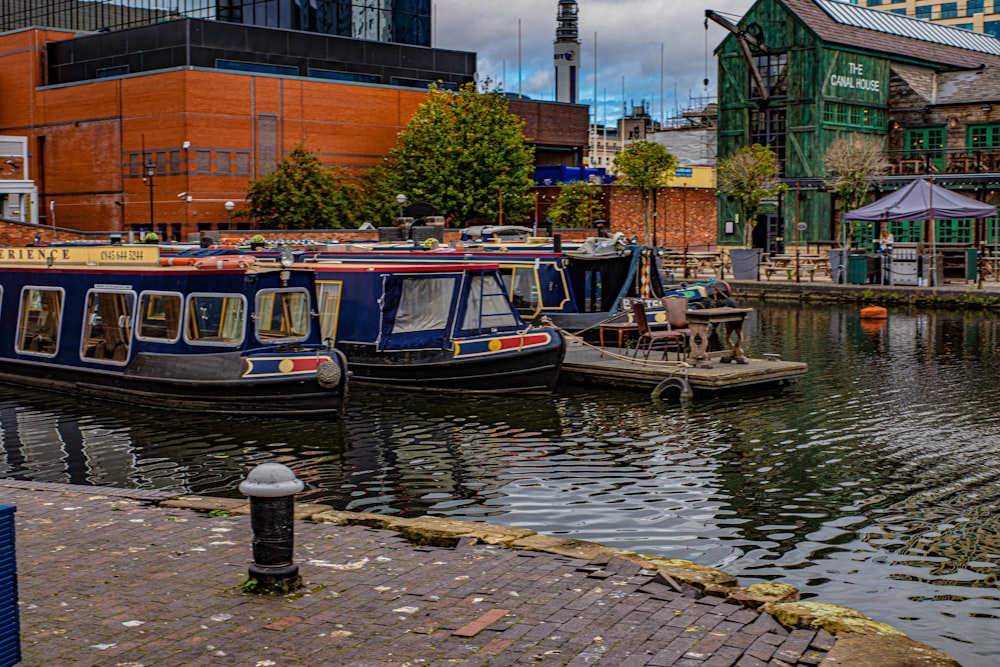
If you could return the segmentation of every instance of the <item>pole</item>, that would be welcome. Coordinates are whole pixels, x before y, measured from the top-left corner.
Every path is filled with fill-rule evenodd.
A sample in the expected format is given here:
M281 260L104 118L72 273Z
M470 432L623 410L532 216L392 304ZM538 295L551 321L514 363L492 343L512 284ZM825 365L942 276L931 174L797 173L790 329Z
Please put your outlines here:
M153 197L154 179L154 172L155 166L151 159L147 164L147 182L149 189L149 216L150 232L155 232L154 221L154 201Z
M682 184L682 223L683 267L683 276L686 280L688 276L688 264L687 259L688 245L686 231L686 182Z
M935 255L936 237L936 233L933 209L933 174L929 178L930 188L928 198L928 206L929 228L931 248L931 254L930 263L931 275L928 281L928 285L937 287L936 276L936 260Z
M800 275L799 222L799 196L800 192L799 187L799 180L796 178L795 209L795 244L796 248L795 255L795 275L796 283L800 283Z
M501 188L499 191L499 225L503 226L503 192Z

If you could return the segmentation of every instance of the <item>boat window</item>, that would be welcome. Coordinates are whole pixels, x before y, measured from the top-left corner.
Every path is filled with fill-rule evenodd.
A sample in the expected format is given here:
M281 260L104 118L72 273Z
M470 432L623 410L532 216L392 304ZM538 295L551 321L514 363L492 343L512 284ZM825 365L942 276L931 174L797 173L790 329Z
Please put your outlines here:
M188 296L185 335L185 341L194 345L235 346L243 342L245 335L245 315L246 309L244 296L237 294L192 294Z
M503 276L504 282L514 307L523 315L535 316L541 307L537 272L534 268L520 267L513 269L511 273Z
M59 336L61 324L63 299L63 290L55 288L25 287L22 291L19 318L16 351L20 353L54 356L58 348Z
M505 327L517 327L519 322L512 309L503 285L494 274L472 276L462 329L466 331L487 330L493 330Z
M317 286L319 305L319 316L322 342L332 346L336 340L339 309L342 287L342 282L319 282Z
M285 290L263 290L257 294L256 316L257 338L262 342L270 342L303 340L308 336L310 329L310 304L308 291L301 289L287 289Z
M87 295L83 336L81 342L81 358L102 362L124 363L128 360L132 335L135 296L134 292L90 290Z
M447 326L456 284L456 278L406 278L402 284L401 295L392 333L402 333L416 331L442 330Z
M179 339L183 309L183 296L177 293L143 292L139 298L139 320L136 332L136 339L163 342L175 342Z

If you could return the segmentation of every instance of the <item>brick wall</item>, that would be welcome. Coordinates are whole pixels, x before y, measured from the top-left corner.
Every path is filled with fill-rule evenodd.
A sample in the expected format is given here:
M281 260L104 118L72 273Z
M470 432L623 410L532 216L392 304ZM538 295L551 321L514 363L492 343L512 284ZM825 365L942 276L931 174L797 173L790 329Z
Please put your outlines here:
M716 241L716 203L715 190L706 188L664 188L657 193L655 203L655 238L646 240L642 220L643 206L641 196L638 192L615 186L610 186L610 202L608 216L613 232L621 231L629 237L637 236L641 242L681 249L686 242L688 249L714 248Z

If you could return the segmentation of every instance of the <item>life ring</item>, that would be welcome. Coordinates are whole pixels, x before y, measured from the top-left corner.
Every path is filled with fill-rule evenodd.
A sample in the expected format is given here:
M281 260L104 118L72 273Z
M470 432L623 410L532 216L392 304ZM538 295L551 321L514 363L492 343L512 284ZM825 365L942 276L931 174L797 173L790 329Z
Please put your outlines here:
M190 266L196 262L201 258L190 256L174 256L170 257L160 257L160 266Z
M193 266L200 269L222 269L245 268L252 266L256 261L256 257L245 255L227 255L214 257L198 258L193 264Z
M233 244L214 244L209 247L212 249L237 249L237 245Z
M861 309L860 313L861 319L887 319L887 309L880 306L868 306Z

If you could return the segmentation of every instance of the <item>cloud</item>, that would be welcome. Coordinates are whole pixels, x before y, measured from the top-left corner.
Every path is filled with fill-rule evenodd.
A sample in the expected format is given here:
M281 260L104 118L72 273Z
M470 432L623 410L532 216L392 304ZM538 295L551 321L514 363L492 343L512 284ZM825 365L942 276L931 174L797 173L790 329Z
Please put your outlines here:
M598 120L618 118L623 108L644 102L655 118L671 117L678 108L688 107L690 98L715 97L717 84L713 50L728 33L711 21L707 32L703 24L706 7L731 16L734 23L752 4L754 0L713 0L707 4L680 0L579 0L579 59L581 68L580 103L591 104L596 94ZM554 0L505 0L499 3L482 0L434 0L434 46L476 53L479 78L501 82L509 92L520 92L534 99L553 100L555 96L552 60L558 2ZM595 40L597 58L595 83ZM705 87L706 70L709 84Z

